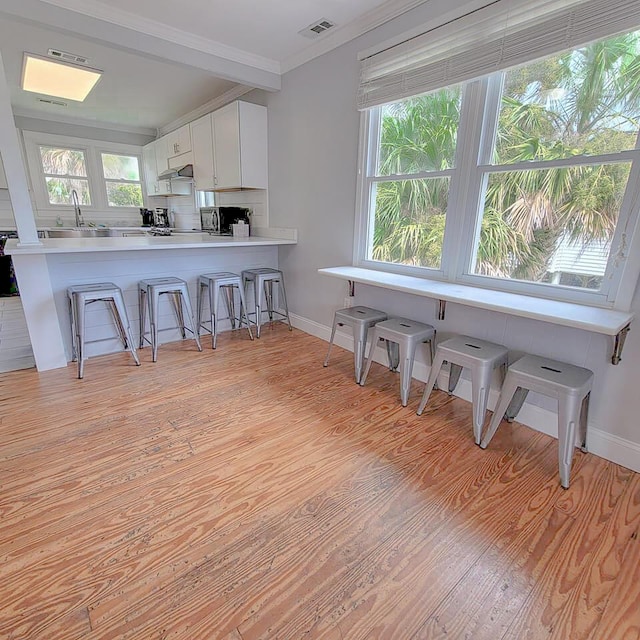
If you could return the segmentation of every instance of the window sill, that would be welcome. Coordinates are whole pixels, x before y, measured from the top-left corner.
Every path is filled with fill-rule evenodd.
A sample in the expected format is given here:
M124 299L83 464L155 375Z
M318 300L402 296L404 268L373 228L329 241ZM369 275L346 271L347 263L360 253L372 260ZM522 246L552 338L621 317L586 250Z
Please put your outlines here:
M380 287L440 300L439 319L444 319L446 301L473 307L500 312L515 316L534 319L616 337L612 361L613 365L619 362L623 344L630 323L634 317L633 313L605 309L572 303L556 301L499 291L484 289L463 285L437 281L357 267L343 266L319 269L319 273L350 281Z

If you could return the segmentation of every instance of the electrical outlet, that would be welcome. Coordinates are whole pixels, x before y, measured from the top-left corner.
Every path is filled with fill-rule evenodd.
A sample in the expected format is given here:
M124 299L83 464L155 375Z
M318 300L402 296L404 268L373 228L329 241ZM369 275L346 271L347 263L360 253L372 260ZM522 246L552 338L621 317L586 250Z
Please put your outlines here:
M345 308L349 308L355 306L353 305L354 297L352 296L348 296L344 298L344 306Z

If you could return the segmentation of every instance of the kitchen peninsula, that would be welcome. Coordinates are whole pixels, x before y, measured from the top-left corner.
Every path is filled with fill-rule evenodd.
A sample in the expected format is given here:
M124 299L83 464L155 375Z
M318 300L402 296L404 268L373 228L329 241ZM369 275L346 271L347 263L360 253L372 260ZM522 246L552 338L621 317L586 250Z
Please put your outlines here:
M248 237L211 236L205 233L179 233L168 236L140 236L93 238L60 238L42 239L40 244L20 244L15 240L8 241L6 250L13 258L37 367L40 371L63 367L71 360L71 340L66 289L73 284L113 282L123 290L129 318L136 336L139 316L137 290L137 281L147 277L176 276L188 282L192 301L195 306L197 276L208 272L229 271L240 273L243 269L278 266L278 247L297 244L295 230L262 229L259 234ZM87 345L87 356L119 351L122 347L113 330L113 324L105 304L87 308L86 318L89 340L100 340ZM174 327L176 323L168 301L163 301L160 311L160 327ZM180 339L180 333L176 328L161 332L161 342Z

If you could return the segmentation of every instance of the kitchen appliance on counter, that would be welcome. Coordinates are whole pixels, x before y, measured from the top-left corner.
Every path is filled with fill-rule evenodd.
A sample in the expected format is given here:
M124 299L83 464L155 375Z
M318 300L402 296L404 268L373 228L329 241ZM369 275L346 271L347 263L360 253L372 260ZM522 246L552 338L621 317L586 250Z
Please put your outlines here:
M230 206L221 206L217 207L201 207L200 211L202 230L214 235L233 235L233 224L243 223L249 225L252 212L249 208Z
M155 208L153 214L153 220L154 218L153 227L170 227L169 217L167 208Z
M142 227L150 227L154 225L154 211L150 209L140 208L140 213L142 217Z

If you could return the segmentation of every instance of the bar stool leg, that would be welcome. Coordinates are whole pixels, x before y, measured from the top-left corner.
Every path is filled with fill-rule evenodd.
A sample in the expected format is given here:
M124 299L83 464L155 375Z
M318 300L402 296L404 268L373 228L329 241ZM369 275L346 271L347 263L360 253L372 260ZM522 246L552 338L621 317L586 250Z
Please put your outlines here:
M273 320L273 280L264 280L264 291L267 310L269 321L272 322Z
M587 451L587 444L586 439L589 408L590 396L590 391L583 399L580 413L579 436L579 444L582 451L586 453Z
M183 304L186 310L186 318L189 320L191 333L192 333L198 349L201 353L202 348L198 333L196 329L195 319L193 313L189 299L188 295L188 291L183 291L179 293L181 303ZM182 306L181 308L181 314L182 312Z
M579 413L583 399L573 395L558 398L558 433L559 447L558 454L561 485L564 489L569 488L570 474L576 439L576 432L579 420Z
M379 338L377 330L374 325L372 336L370 348L368 357L364 371L360 379L359 384L362 386L364 386L367 377L372 363L376 345Z
M142 349L144 345L144 341L146 320L146 315L147 297L145 289L139 288L138 296L139 302L139 348Z
M326 356L323 364L324 368L328 366L330 356L332 348L337 327L343 325L337 321L334 315L334 319L330 339Z
M256 337L259 338L261 330L261 299L262 293L259 281L259 277L257 275L254 279L254 297L256 313Z
M149 319L151 339L152 349L152 361L157 363L158 341L157 316L159 301L159 295L153 287L151 287L148 296L148 303Z
M361 324L357 324L353 326L354 352L354 366L356 383L358 383L362 374L362 370L368 330L368 326Z
M509 422L512 422L518 414L524 403L528 394L529 390L522 387L518 387L515 392L512 399L507 408L504 415L505 419Z
M400 358L399 345L394 342L389 340L385 340L388 360L389 366L390 371L397 371L400 364Z
M292 331L292 327L289 314L285 286L284 280L284 276L281 272L279 282L280 287L280 291L282 298L282 303L283 303L288 325L290 331Z
M235 290L234 292L235 287L232 285L223 285L219 288L221 288L224 298L225 305L231 325L231 329L235 330L236 326L235 309Z
M416 345L412 344L409 348L403 342L399 347L400 360L399 364L400 374L400 386L401 402L403 407L407 406L412 377L412 372L415 354Z
M489 443L497 430L518 387L507 374L499 399L488 428L480 444L481 449L486 449Z
M181 333L182 338L186 340L186 332L185 327L184 316L182 306L182 294L177 291L175 292L169 292L170 297Z
M71 322L72 352L72 361L77 361L77 325L75 303L75 295L73 294L68 297L69 310Z
M219 293L217 284L209 287L209 298L211 318L212 344L212 349L216 349L217 345L217 326L218 304L218 295Z
M119 337L125 349L128 349L127 335L126 335L124 326L121 320L121 317L118 310L116 306L116 302L114 298L104 299L110 311Z
M245 295L243 286L238 286L239 297L240 299L240 304L239 329L243 328L242 327L242 317L244 313L244 319L246 322L247 327L250 338L252 340L254 339L249 322Z
M444 361L444 358L436 352L436 356L431 368L428 380L419 406L417 412L417 416L422 414L432 392L436 384L437 378Z
M202 322L203 300L203 288L209 287L202 282L199 282L197 289L197 313L198 331L198 335L201 335Z
M472 368L472 402L474 439L476 444L480 444L482 436L482 431L485 419L490 387L491 376L492 370L485 368L480 369Z
M450 363L450 371L448 383L448 394L452 395L458 383L463 367L454 363Z
M126 349L128 344L128 349L132 356L137 366L141 366L134 344L133 336L131 332L131 328L126 311L123 298L116 297L113 302L119 321L119 323L122 328L123 333L126 337L125 344Z
M85 357L84 353L85 319L85 305L79 296L74 296L76 307L76 323L77 345L78 374L78 378L82 380L84 373L84 363Z

